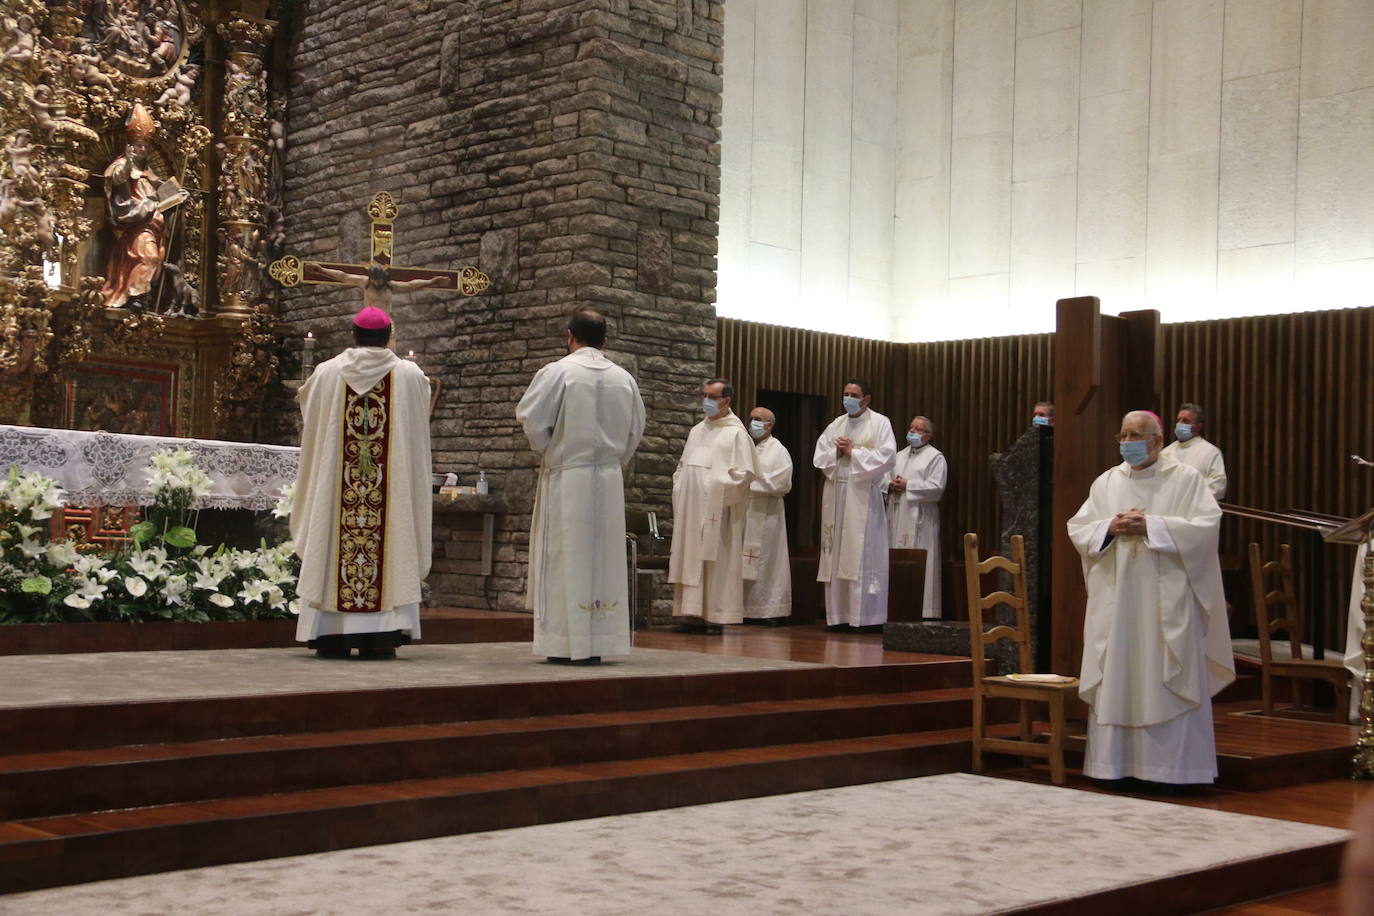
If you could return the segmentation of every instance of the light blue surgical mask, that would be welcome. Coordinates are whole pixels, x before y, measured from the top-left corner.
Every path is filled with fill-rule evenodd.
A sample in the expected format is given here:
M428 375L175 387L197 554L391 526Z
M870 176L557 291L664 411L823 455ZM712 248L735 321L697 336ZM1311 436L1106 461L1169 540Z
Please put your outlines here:
M758 440L764 437L767 432L765 421L755 420L751 420L749 427L750 434L753 439Z
M1178 441L1185 442L1193 437L1192 425L1179 422L1175 428L1175 435Z
M1038 426L1050 426L1050 418L1045 416L1037 415L1033 417L1033 425Z
M714 416L720 412L719 400L714 398L707 397L703 399L702 408L705 414L709 417Z
M843 407L847 414L852 416L858 414L861 409L861 398L847 395L842 398Z
M908 432L906 436L907 442L913 448L922 448L926 442L925 437L921 434L913 432Z
M1142 440L1120 441L1119 446L1121 456L1130 466L1135 467L1142 465L1149 459L1149 442Z

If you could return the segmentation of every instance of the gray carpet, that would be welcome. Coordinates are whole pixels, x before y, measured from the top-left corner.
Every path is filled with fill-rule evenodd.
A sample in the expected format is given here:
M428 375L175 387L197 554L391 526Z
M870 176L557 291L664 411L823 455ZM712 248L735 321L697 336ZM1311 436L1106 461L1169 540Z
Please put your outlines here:
M289 648L0 656L0 708L55 704L205 697L264 695L322 691L596 679L600 678L677 675L822 667L809 663L654 649L636 649L628 656L607 659L599 666L552 665L533 655L530 642L403 646L391 661L322 660L302 646Z
M947 775L348 850L119 880L0 898L0 913L29 916L128 916L132 914L536 914L569 913L587 916L658 913L746 916L765 914L983 914L1062 899L1345 838L1344 830L964 774Z

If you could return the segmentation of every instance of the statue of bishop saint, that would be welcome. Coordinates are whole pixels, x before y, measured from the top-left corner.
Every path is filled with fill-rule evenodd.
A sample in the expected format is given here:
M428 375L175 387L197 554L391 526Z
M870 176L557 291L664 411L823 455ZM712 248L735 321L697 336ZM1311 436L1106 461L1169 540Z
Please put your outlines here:
M304 420L291 530L301 565L298 593L302 601L296 636L323 657L347 658L357 648L360 658L393 658L396 647L420 636L419 604L422 583L431 566L431 456L428 413L430 382L415 362L398 358L388 346L393 326L387 313L369 306L356 315L352 326L356 346L320 364L298 392Z

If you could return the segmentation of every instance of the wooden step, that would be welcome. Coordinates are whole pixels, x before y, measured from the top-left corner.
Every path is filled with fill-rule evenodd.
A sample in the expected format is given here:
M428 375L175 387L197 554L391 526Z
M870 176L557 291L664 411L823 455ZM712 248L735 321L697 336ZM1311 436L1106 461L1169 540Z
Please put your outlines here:
M581 713L587 710L607 712L967 687L972 682L967 658L929 662L842 668L824 666L687 675L605 677L582 680L377 689L336 692L58 705L0 709L0 733L6 736L6 751L14 754L316 732Z
M0 757L0 821L297 791L308 789L461 775L533 767L551 767L667 755L966 727L971 719L969 688L539 717L90 749Z
M786 793L949 772L967 764L970 744L966 728L749 748L430 779L419 779L0 823L0 894L125 876L384 843Z

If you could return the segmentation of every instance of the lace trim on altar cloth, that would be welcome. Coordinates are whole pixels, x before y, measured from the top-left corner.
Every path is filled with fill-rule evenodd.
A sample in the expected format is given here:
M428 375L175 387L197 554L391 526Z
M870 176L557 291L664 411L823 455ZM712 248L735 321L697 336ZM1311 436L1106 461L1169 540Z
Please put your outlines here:
M276 504L282 489L295 481L299 466L299 448L212 440L181 439L0 425L0 472L13 464L26 472L38 472L54 478L64 489L68 505L89 507L148 505L153 502L147 486L147 471L153 453L164 448L184 447L193 454L195 464L212 479L212 491L198 500L192 508L268 510Z

